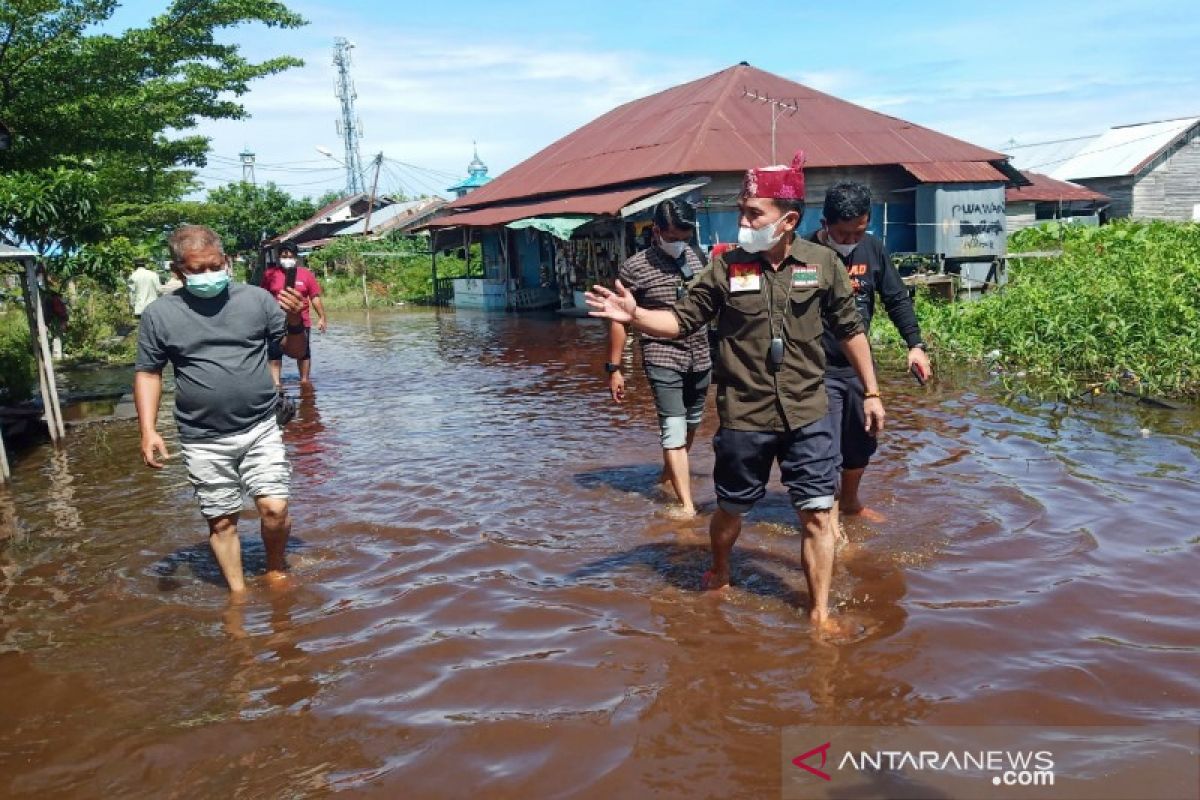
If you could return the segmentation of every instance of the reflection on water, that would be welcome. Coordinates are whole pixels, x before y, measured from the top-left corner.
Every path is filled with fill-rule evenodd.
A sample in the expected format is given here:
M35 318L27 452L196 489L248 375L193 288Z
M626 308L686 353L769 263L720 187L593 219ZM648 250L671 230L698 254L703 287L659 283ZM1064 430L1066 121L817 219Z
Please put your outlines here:
M777 796L780 729L794 724L1084 724L1197 719L1200 645L1195 630L1200 472L1194 410L1173 412L1104 401L1070 408L999 399L975 374L952 374L925 390L898 376L884 376L890 427L864 489L888 523L847 522L852 544L841 554L832 592L839 612L854 625L852 641L834 646L809 636L793 511L777 484L748 520L734 563L735 590L724 600L696 591L706 562L707 519L672 521L655 486L661 466L651 396L635 372L623 407L606 399L601 325L553 317L421 312L342 317L314 345L316 391L298 393L298 416L284 434L293 461L295 538L287 556L299 585L285 594L255 587L243 605L229 606L179 459L160 473L140 468L136 425L119 423L75 430L68 451L37 450L20 459L12 493L0 492L0 595L1 795L66 797L171 795L310 796L347 789L371 796L449 797L483 784L498 796ZM711 408L693 456L697 500L712 508ZM247 572L255 576L261 553L255 514L241 523Z

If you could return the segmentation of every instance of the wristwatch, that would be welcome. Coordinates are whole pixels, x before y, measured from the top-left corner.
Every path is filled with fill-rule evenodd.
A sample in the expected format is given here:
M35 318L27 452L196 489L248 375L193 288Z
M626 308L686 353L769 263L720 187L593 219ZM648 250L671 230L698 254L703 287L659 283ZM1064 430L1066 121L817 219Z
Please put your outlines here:
M909 349L921 349L922 351L926 351L928 346L923 342L919 342L912 345Z
M605 372L610 375L617 372L621 371L622 367L619 363L607 362L604 365Z

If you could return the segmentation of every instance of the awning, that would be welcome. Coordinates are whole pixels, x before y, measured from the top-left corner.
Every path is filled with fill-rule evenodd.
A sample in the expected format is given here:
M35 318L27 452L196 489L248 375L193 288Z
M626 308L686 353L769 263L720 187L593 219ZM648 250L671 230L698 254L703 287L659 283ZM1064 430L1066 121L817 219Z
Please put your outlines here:
M590 221L593 217L589 215L567 217L537 217L521 219L507 224L506 227L512 229L522 229L531 228L548 233L559 239L569 240L576 229Z
M615 214L629 203L664 189L662 182L647 186L577 194L528 202L487 207L459 213L450 213L432 220L423 227L440 228L461 226L486 227L502 225L525 218L541 216L561 216Z
M923 183L963 183L986 182L1008 182L1008 177L990 163L981 161L968 161L960 162L944 161L936 162L902 163L901 166L915 178Z
M711 182L710 177L701 177L663 190L655 194L632 203L622 208L620 213L623 218L627 218L652 207L665 200L674 198L700 188Z

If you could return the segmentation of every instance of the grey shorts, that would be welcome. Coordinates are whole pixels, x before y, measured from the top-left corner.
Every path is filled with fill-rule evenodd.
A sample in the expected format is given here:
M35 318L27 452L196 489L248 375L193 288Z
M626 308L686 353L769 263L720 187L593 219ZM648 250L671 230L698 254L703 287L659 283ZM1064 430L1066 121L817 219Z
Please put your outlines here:
M645 370L654 398L660 426L660 436L663 449L676 449L685 447L687 430L697 428L702 420L708 389L711 382L711 370L691 372L681 372L673 369L646 364Z
M291 468L286 456L281 431L273 415L246 431L213 439L181 442L181 448L189 480L193 485L203 516L209 519L241 512L243 491L254 498L266 497L287 499L289 495Z

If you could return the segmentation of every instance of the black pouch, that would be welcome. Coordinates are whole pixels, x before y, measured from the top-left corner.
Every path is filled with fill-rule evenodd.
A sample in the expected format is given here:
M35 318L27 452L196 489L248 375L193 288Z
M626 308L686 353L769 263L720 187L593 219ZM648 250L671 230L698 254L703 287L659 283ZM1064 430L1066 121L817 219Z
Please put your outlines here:
M780 337L775 337L771 339L769 351L769 360L772 367L777 368L783 364L784 356L784 340Z
M277 402L275 414L277 423L281 428L287 425L296 416L296 406L292 397L280 389L277 395Z

